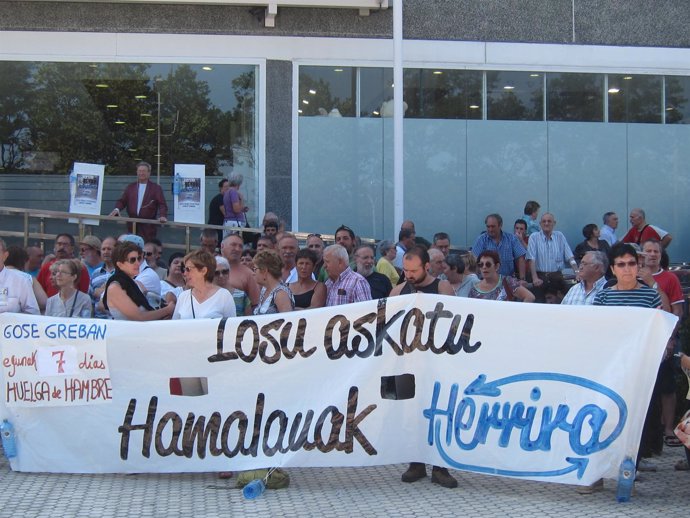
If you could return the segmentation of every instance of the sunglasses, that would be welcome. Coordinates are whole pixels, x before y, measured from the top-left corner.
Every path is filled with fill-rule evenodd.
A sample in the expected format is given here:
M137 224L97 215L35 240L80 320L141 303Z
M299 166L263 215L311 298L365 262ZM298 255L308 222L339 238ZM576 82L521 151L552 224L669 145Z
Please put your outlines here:
M125 260L125 262L130 264L134 264L138 262L141 262L143 258L142 257L141 255L137 255L136 257L130 257Z
M219 277L222 275L228 275L230 270L228 269L224 269L222 270L216 270L214 275L217 277Z
M149 251L150 252L144 252L143 256L144 255L146 257L150 257L154 255L154 253Z
M618 262L614 263L614 266L618 268L626 268L624 267L632 268L638 266L638 263L635 261L628 261L626 262Z
M489 268L493 267L495 263L491 262L480 262L478 263L477 263L480 268L485 268L483 267Z
M307 239L314 237L321 239L321 234L317 233L312 233L307 236Z

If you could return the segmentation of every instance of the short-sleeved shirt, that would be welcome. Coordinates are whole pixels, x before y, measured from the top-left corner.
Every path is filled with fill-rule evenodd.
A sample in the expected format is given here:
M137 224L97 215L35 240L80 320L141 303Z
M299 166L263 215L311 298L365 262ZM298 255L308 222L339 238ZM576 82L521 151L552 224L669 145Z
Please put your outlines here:
M372 299L370 286L364 277L354 271L348 266L339 276L335 281L329 278L326 282L327 293L326 306L333 306L364 301Z
M92 315L92 302L90 297L86 294L78 290L76 290L73 296L63 302L58 293L47 299L45 316L80 318L90 318Z
M494 240L486 231L478 236L472 248L473 256L478 257L483 251L490 250L497 251L500 258L500 266L499 273L506 276L514 275L515 271L515 260L526 255L526 250L515 235L502 232L498 245Z
M246 223L246 217L244 212L235 213L233 209L233 204L241 200L241 196L239 192L236 188L231 188L223 195L223 202L225 209L225 221L234 221L240 223Z
M559 231L553 231L549 238L540 229L539 233L530 234L526 259L535 261L536 272L551 272L560 271L564 268L565 262L573 257L573 253L567 242L565 236Z
M633 243L640 244L650 239L654 239L660 241L669 233L658 227L651 225L646 225L641 231L636 227L632 227L621 240L626 243Z
M629 306L647 308L659 308L661 305L661 300L658 291L642 284L640 287L632 290L618 290L613 287L604 289L596 295L593 305L614 306Z
M503 301L508 300L508 295L505 288L504 279L513 292L520 287L519 281L513 277L505 277L501 275L499 277L499 281L495 287L488 291L483 291L478 288L479 282L476 283L470 288L468 296L470 298Z
M236 317L235 303L231 294L226 288L219 288L213 295L201 303L194 299L191 289L183 291L178 298L173 315L172 319L190 319Z

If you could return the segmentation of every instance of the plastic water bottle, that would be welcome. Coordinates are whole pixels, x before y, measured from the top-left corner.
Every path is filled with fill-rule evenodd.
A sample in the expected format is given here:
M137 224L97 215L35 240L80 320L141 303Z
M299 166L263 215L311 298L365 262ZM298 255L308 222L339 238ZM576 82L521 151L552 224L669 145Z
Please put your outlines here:
M619 473L617 491L616 497L618 502L628 502L631 497L634 483L636 467L635 463L631 457L626 457L620 466Z
M182 181L181 175L178 173L176 173L173 180L173 195L179 195L181 191L181 187Z
M17 456L15 434L14 427L9 421L5 419L0 426L0 435L5 456L9 459Z
M247 499L253 500L257 498L263 494L265 490L266 486L264 481L260 479L256 479L247 484L243 489L243 496Z
M71 171L69 175L70 198L72 201L75 198L77 190L77 176L75 172Z

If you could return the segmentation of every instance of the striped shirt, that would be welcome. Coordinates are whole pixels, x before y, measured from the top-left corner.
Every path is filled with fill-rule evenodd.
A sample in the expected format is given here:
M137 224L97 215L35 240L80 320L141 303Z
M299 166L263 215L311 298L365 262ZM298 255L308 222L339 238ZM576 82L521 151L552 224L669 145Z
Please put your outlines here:
M526 254L526 250L514 234L507 234L501 231L501 237L498 245L494 240L487 232L483 232L476 240L472 248L473 255L478 258L482 251L491 250L498 252L500 260L500 265L499 274L506 276L512 276L515 272L515 261Z
M559 231L553 231L548 239L542 230L529 236L527 255L527 260L535 260L536 272L552 272L561 271L564 267L565 263L573 259L573 253L566 240L565 236Z
M592 305L597 294L603 289L607 279L603 276L595 282L592 288L589 292L586 292L585 286L585 282L581 281L571 287L560 304L567 305Z
M661 299L659 294L656 290L642 284L640 287L632 290L618 290L613 287L605 289L598 293L594 300L593 305L612 306L630 306L646 308L659 308L661 305Z

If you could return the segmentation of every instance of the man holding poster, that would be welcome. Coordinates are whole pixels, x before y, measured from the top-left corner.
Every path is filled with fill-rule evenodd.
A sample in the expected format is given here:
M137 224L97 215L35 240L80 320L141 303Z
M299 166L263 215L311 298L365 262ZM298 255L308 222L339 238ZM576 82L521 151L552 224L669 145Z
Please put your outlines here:
M162 223L167 222L168 208L161 187L157 184L149 180L151 172L151 165L146 162L140 162L137 166L137 181L128 185L115 205L115 209L111 212L109 216L119 216L122 209L126 209L129 216L144 219L158 220ZM156 237L157 225L139 223L136 227L136 233L148 241ZM128 231L132 233L132 224L128 222Z

